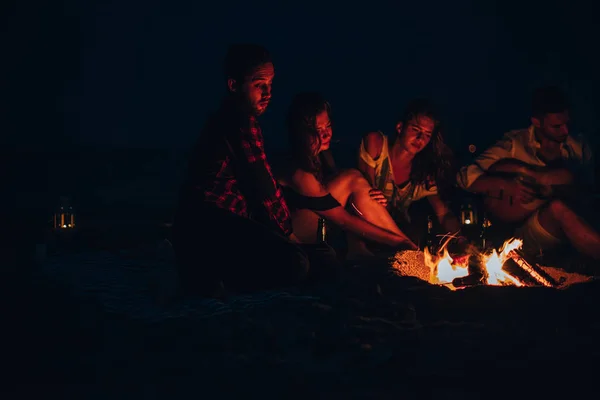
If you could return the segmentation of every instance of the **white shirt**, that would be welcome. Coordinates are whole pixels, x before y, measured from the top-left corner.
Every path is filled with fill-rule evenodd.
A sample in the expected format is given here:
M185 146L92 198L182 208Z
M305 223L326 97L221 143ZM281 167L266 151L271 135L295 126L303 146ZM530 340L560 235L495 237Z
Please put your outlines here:
M506 133L502 139L479 155L472 164L462 167L457 176L458 186L466 190L495 162L502 159L513 158L532 165L541 166L547 165L538 155L538 150L541 145L536 139L533 126L526 129L516 130ZM590 147L581 135L575 137L570 135L561 146L562 159L566 161L570 168L576 171L579 179L588 184L593 185L594 179L593 155Z

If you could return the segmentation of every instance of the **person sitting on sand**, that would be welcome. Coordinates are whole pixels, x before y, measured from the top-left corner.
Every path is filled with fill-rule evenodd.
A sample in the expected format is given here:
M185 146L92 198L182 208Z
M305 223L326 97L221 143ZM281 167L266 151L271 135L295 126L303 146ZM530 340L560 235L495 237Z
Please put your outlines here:
M449 234L457 236L453 245L460 244L454 249L459 249L466 243L466 239L460 235L461 225L449 206L447 201L443 200L444 189L449 189L454 182L454 175L450 173L452 169L452 152L444 142L440 130L440 122L432 105L427 99L415 99L408 104L402 117L395 124L396 133L391 140L380 131L374 131L367 134L362 139L359 152L358 169L363 173L371 187L370 196L385 206L397 224L407 233L411 230L412 221L409 215L409 208L413 202L426 198L431 206L442 229ZM360 239L348 237L353 246L364 246Z
M370 185L357 169L349 169L337 172L332 164L329 148L332 137L331 107L321 94L314 92L303 92L295 96L290 107L287 118L289 141L289 162L279 180L284 190L284 195L290 205L296 235L302 242L314 243L317 239L318 218L324 218L327 223L333 224L345 231L353 233L360 237L394 248L405 248L416 249L416 245L400 231L383 205L371 198L369 194Z
M299 241L293 232L291 215L286 202L273 176L264 150L263 137L257 118L263 114L271 100L271 91L274 74L274 66L269 53L263 46L252 44L236 44L229 48L225 62L225 79L227 94L217 111L208 118L193 152L180 193L173 228L174 247L181 283L185 291L213 296L223 284L226 290L244 292L292 285L305 281L310 264L306 254L297 244Z
M457 177L459 186L470 192L483 195L485 207L494 223L501 224L514 235L523 240L523 250L526 255L532 256L570 244L585 257L600 260L600 235L591 223L593 215L585 195L590 192L594 184L594 166L591 148L582 135L574 135L569 131L570 115L570 106L566 93L556 85L537 88L532 95L531 123L530 127L506 133L502 139L479 155L472 164L463 167ZM582 214L589 214L585 220Z

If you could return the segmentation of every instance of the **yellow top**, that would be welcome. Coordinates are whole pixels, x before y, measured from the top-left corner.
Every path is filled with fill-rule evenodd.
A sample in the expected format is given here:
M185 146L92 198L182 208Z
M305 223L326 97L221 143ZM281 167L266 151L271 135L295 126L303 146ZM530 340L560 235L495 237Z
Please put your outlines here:
M388 137L381 132L378 132L382 135L383 141L382 149L378 158L374 160L366 150L364 140L360 144L359 157L370 167L375 168L375 178L374 187L382 191L388 202L388 209L392 215L398 212L402 212L407 219L409 220L407 211L411 203L428 196L437 195L438 193L435 183L431 184L425 182L417 183L408 181L399 185L395 182L392 165L389 155Z

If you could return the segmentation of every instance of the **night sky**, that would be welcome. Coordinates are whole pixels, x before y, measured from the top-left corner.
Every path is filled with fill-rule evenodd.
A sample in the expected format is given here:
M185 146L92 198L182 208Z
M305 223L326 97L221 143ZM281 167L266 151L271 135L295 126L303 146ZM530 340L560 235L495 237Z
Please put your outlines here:
M577 126L593 138L598 132L597 40L599 35L592 3L545 1L533 5L511 0L494 3L476 0L391 2L292 2L219 2L146 0L103 2L86 1L42 2L38 0L5 6L2 38L5 55L2 62L3 124L2 144L47 148L72 144L105 146L185 149L192 145L208 111L216 106L224 94L221 66L228 43L240 41L262 42L273 53L276 71L273 101L262 121L268 147L279 148L285 145L284 116L293 95L300 90L321 90L332 102L335 126L334 135L345 147L355 150L361 135L378 128L389 133L407 100L415 96L430 96L443 112L448 142L459 150L474 142L479 147L489 144L507 130L527 126L529 95L534 86L544 83L559 83L569 91L575 104Z

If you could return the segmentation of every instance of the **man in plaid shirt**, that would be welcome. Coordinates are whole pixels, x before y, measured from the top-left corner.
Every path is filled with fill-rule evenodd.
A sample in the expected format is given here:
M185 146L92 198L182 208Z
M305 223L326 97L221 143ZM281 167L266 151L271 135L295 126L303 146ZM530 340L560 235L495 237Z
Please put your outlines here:
M286 203L273 177L264 149L263 136L255 115L248 117L237 115L237 110L229 104L221 115L217 115L210 121L206 130L207 135L196 150L196 153L205 165L201 168L194 167L189 176L194 180L194 190L200 190L199 196L205 201L245 218L252 218L271 226L277 232L288 237L292 232L290 214ZM225 139L212 142L213 138ZM225 137L218 135L221 130Z
M223 285L228 289L239 291L255 290L293 284L304 280L308 270L308 260L304 251L297 245L298 241L293 233L288 207L274 178L265 154L262 133L256 117L263 114L270 102L274 68L268 51L261 46L250 44L239 44L230 47L225 62L225 71L228 93L217 112L209 117L192 154L186 177L181 189L174 229L174 244L182 283L186 289L212 295L215 287ZM209 251L224 255L215 265L206 263Z

